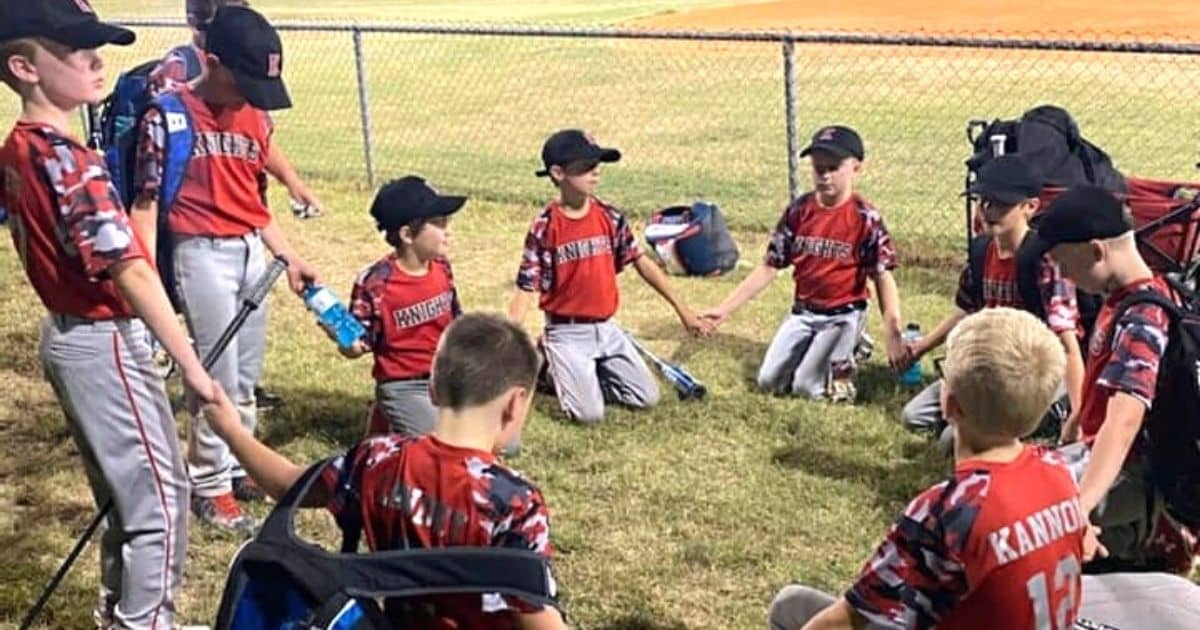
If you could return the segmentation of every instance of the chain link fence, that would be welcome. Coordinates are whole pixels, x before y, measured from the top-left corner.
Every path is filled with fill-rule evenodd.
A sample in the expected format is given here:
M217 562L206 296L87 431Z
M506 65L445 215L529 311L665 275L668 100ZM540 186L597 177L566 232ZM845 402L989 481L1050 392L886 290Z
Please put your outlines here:
M1076 116L1085 136L1107 150L1125 174L1164 179L1195 179L1200 103L1189 88L1200 80L1200 46L1176 44L750 32L718 33L516 27L278 23L287 52L284 71L296 107L276 114L278 140L304 176L328 184L369 188L406 173L421 173L447 190L504 203L539 205L551 194L547 182L534 178L543 139L558 127L581 126L625 152L621 163L606 167L602 195L639 216L665 205L703 198L720 204L735 228L762 232L772 226L791 195L808 188L810 175L797 153L818 126L849 123L863 134L868 152L861 190L880 207L907 260L956 255L963 244L963 162L970 152L965 129L970 119L1012 118L1045 102L1064 106ZM140 34L136 46L103 51L112 74L160 54L191 36L179 21L127 21ZM9 94L0 99L0 115L16 111Z

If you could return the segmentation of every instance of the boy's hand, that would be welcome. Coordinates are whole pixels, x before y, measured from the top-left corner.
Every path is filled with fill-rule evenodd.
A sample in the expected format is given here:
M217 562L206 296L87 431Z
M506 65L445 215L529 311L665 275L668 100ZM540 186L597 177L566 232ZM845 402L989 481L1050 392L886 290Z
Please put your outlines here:
M212 431L224 440L233 431L242 425L240 415L236 407L218 384L214 383L215 395L214 400L203 405L201 410Z
M1081 427L1077 410L1072 410L1069 416L1063 423L1060 432L1059 441L1061 445L1071 444L1079 440L1081 436Z
M292 212L295 217L299 219L307 219L317 217L323 215L323 207L319 200L302 184L288 190Z
M691 335L705 337L710 335L714 327L714 325L700 318L689 308L684 307L679 310L678 314L681 322Z
M195 396L202 405L214 404L217 400L217 394L221 387L210 376L202 367L199 367L193 370L183 369L182 378L189 394Z
M714 331L727 320L730 315L729 311L720 307L715 307L703 311L699 313L699 317L707 322L710 327L710 331Z
M898 372L904 370L913 360L908 348L903 344L898 332L890 331L885 333L885 347L888 359L889 366L894 370Z
M1085 532L1083 543L1083 552L1082 559L1085 563L1090 562L1097 557L1102 558L1108 557L1109 553L1105 546L1099 541L1098 537L1102 530L1097 526L1089 524Z
M296 256L289 259L288 262L287 273L290 287L298 295L302 294L306 285L320 283L320 278L315 269L300 257Z

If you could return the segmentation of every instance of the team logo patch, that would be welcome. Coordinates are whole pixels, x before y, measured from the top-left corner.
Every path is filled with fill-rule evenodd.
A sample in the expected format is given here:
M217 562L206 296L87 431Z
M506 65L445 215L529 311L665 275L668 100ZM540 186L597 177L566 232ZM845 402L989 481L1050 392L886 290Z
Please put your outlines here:
M185 114L177 112L168 112L166 115L166 126L168 133L175 133L187 129L187 119Z
M74 0L77 7L83 12L89 14L94 14L95 12L91 6L89 0Z
M281 68L282 56L278 53L269 53L267 59L267 76L270 78L278 78L281 74Z
M828 127L821 130L818 135L818 141L833 141L836 131L836 129L832 127Z

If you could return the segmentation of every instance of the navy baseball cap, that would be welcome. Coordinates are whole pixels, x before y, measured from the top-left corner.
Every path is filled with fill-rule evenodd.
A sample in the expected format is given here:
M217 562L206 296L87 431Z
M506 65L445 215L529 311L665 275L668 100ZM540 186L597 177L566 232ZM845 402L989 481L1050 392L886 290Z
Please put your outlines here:
M370 209L370 214L376 221L378 229L385 231L395 230L416 220L450 215L458 211L468 199L464 196L452 196L442 195L422 177L410 175L387 183L377 193Z
M614 148L600 147L591 136L581 129L565 129L552 134L545 142L542 151L542 159L545 169L537 171L535 175L539 177L548 176L550 167L555 165L564 166L574 161L581 160L593 160L597 162L618 162L621 158L621 152Z
M861 161L864 157L865 153L861 138L857 132L850 127L839 125L822 127L813 136L809 145L801 151L800 156L804 157L809 155L814 151L820 150L829 152L842 158L853 157Z
M1025 158L1015 154L999 156L985 164L979 171L976 179L964 194L978 197L1006 205L1014 205L1025 200L1038 197L1042 189L1042 179L1040 175Z
M292 103L282 78L283 56L282 44L277 32L263 16L250 8L239 6L224 6L217 11L206 30L205 50L219 58L222 65L230 69L234 75L239 92L253 106L263 110L276 110L290 108Z
M1036 239L1032 246L1043 253L1060 244L1081 243L1118 237L1134 229L1131 217L1121 200L1111 192L1101 187L1092 185L1081 185L1069 189L1058 196L1036 219Z
M87 0L1 0L0 5L0 42L25 37L43 37L75 49L94 49L106 44L131 45L136 39L134 32L128 29L100 21L96 13Z

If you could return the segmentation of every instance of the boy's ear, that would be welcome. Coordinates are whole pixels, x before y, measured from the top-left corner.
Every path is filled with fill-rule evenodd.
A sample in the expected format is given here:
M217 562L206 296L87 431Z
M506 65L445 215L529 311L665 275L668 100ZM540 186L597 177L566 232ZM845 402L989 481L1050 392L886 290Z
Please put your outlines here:
M565 169L560 165L555 164L550 166L548 170L551 179L556 183L562 181L565 175Z
M39 74L32 58L28 56L18 54L14 54L9 57L7 61L7 68L10 74L18 80L24 83L38 83L40 78Z
M961 416L962 410L956 398L943 380L940 392L941 405L943 410L943 416L949 425L957 426L958 420Z

